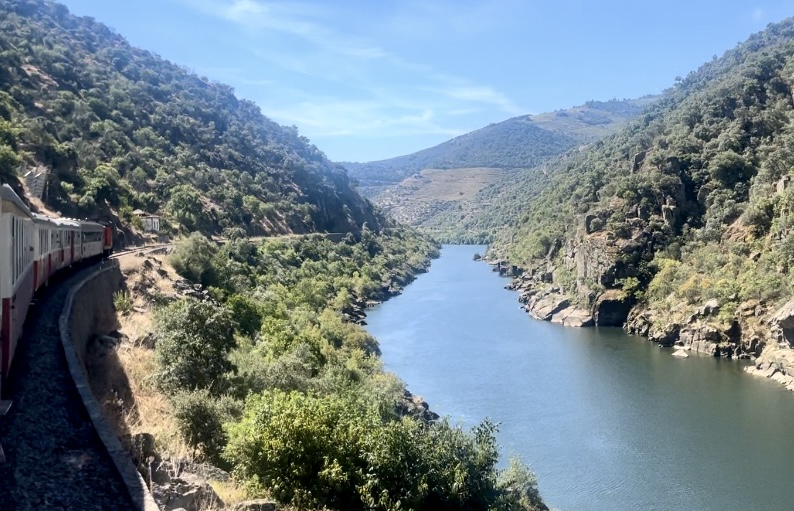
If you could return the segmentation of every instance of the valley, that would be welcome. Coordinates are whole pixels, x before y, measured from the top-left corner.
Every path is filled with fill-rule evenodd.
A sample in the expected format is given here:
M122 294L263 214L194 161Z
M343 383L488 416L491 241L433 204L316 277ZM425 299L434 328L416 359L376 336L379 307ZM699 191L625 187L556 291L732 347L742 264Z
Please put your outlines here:
M415 5L272 4L262 1L149 3L132 13L126 4L80 0L6 0L0 6L0 177L33 213L98 222L113 235L114 251L132 247L119 265L109 264L96 294L76 305L87 332L101 303L105 335L89 338L91 391L64 374L54 378L61 347L47 343L49 362L34 351L1 377L25 390L47 381L46 407L4 385L2 411L14 406L0 433L25 442L4 442L0 498L24 510L55 505L63 484L82 502L105 483L101 470L78 483L85 458L102 458L103 448L90 439L86 410L62 397L78 387L96 398L116 428L117 458L139 481L131 501L152 500L163 510L524 511L622 509L787 509L794 360L794 17L761 26L773 10L758 8L740 30L726 21L731 4L682 35L687 18L665 23L657 10L643 12L665 34L665 52L657 54L623 8L548 5L558 22L579 20L578 29L554 24L553 34L518 2L510 7L435 4L413 17ZM20 251L0 251L15 275L0 275L4 315L29 266L41 270L49 261L27 263L26 255L59 239L5 208L0 217ZM745 40L695 64L682 58L726 32ZM57 417L64 432L39 443L25 429L27 406L45 429L47 413ZM60 327L54 310L28 319L46 344ZM100 20L133 25L134 44ZM683 67L692 72L661 82L652 72ZM41 481L29 473L38 458L50 460ZM156 238L167 255L134 249ZM0 349L9 354L7 326L1 327ZM46 486L46 497L17 489ZM53 282L52 297L68 292Z

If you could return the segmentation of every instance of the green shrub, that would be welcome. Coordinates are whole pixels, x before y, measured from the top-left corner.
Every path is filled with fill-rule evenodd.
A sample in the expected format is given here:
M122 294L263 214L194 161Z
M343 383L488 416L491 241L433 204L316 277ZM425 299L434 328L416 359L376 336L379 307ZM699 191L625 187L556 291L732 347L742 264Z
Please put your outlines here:
M535 477L521 464L513 464L501 479L495 466L498 458L495 436L496 426L487 420L468 433L446 421L425 423L409 417L384 421L375 408L346 393L324 396L312 396L297 392L267 391L248 398L242 420L228 428L228 444L223 456L235 467L235 473L255 491L267 490L279 501L302 508L322 508L352 510L484 510L491 509L520 510L545 509L539 497Z
M213 258L219 249L208 239L198 232L194 232L191 236L177 244L173 252L170 257L170 261L176 271L182 276L192 281L201 283L206 286L214 284L216 271L213 266Z
M120 313L124 315L128 314L131 312L133 305L132 299L129 293L125 291L120 291L113 293L113 302L115 310Z
M230 468L223 460L220 455L227 442L227 435L223 428L223 424L239 416L241 409L240 403L228 396L216 397L210 394L207 389L189 392L179 392L172 397L172 402L174 409L174 415L179 425L180 431L187 443L198 451L202 459L224 468Z
M184 299L173 303L157 312L156 321L159 339L156 348L156 358L158 365L157 382L162 390L171 391L206 389L216 396L224 390L226 383L226 375L233 367L226 357L235 344L233 333L235 322L228 310L210 303L188 299Z

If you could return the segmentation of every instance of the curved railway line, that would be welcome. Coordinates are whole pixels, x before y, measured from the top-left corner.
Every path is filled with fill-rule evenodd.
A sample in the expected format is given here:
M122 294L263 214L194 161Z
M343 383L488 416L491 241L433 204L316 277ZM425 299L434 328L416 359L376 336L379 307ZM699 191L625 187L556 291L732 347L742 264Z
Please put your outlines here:
M60 319L69 299L70 292L106 262L99 263L52 277L47 288L40 290L29 310L5 392L13 397L13 404L4 416L0 416L0 435L5 461L0 460L0 510L36 511L43 510L136 510L146 506L131 497L131 491L118 469L118 463L108 451L109 447L100 437L72 376L62 342ZM115 259L129 254L149 253L170 248L172 244L165 243L122 250L109 257ZM290 235L283 238L301 237Z
M61 342L59 320L71 289L95 269L95 265L68 275L39 295L37 302L29 311L20 348L15 360L15 368L9 379L14 401L10 410L0 421L0 433L7 462L0 466L0 509L24 511L43 510L131 510L136 508L125 485L104 445L98 435L71 376Z

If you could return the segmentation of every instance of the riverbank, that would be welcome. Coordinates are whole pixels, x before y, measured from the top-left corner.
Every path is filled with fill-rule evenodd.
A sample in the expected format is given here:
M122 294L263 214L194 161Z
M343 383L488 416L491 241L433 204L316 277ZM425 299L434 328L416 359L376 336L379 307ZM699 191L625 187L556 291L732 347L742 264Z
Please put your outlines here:
M704 511L742 511L748 509L785 509L794 492L785 481L792 445L790 431L794 426L794 403L789 392L771 380L748 378L740 368L747 362L691 354L685 361L619 328L565 328L547 321L529 321L516 302L516 294L503 289L509 281L498 278L488 265L472 262L472 255L482 247L445 246L429 273L420 277L400 295L368 311L367 330L380 341L384 367L420 391L437 412L470 427L486 416L501 424L497 440L503 448L502 467L513 454L530 463L545 501L552 508L583 511L654 509L696 509Z
M782 304L751 300L738 304L723 304L713 298L693 307L682 304L672 311L658 311L635 299L623 290L611 289L600 292L590 292L570 294L559 284L559 273L554 267L541 272L536 268L523 268L503 260L486 260L500 276L513 278L506 288L517 292L521 308L533 319L561 324L570 327L621 326L627 333L641 336L661 347L674 348L674 354L688 351L735 360L750 360L754 364L743 369L750 375L772 379L794 392L794 299Z
M337 243L323 238L265 241L255 245L242 239L219 248L196 236L178 245L168 259L133 256L125 273L128 294L119 294L117 308L124 316L118 351L129 392L118 392L116 416L126 421L130 435L143 440L134 452L158 502L168 506L193 495L219 506L252 497L263 497L302 508L355 509L388 508L395 498L416 509L437 498L451 501L454 508L485 509L500 501L525 509L545 509L539 497L518 503L522 494L537 491L529 470L518 463L505 473L497 469L496 426L486 419L469 431L434 414L423 399L407 391L399 378L383 369L376 340L362 328L370 306L400 296L407 285L429 269L430 260L439 253L432 243L406 230ZM208 461L212 472L210 479L197 472ZM318 465L333 478L333 482L318 473ZM391 454L392 445L399 445L399 453Z

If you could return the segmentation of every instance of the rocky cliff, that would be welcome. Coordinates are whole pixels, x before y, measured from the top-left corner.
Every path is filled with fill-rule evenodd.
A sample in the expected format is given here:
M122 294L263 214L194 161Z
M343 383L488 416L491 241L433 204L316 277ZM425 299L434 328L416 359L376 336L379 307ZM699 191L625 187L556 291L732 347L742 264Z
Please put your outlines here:
M532 316L569 325L620 325L659 344L712 355L756 360L752 373L770 376L794 388L792 333L794 329L794 289L791 278L794 261L794 122L794 20L788 19L759 33L680 80L637 120L615 135L546 167L545 179L515 199L520 203L511 225L492 246L489 256L526 269L511 286L521 292L521 301Z

